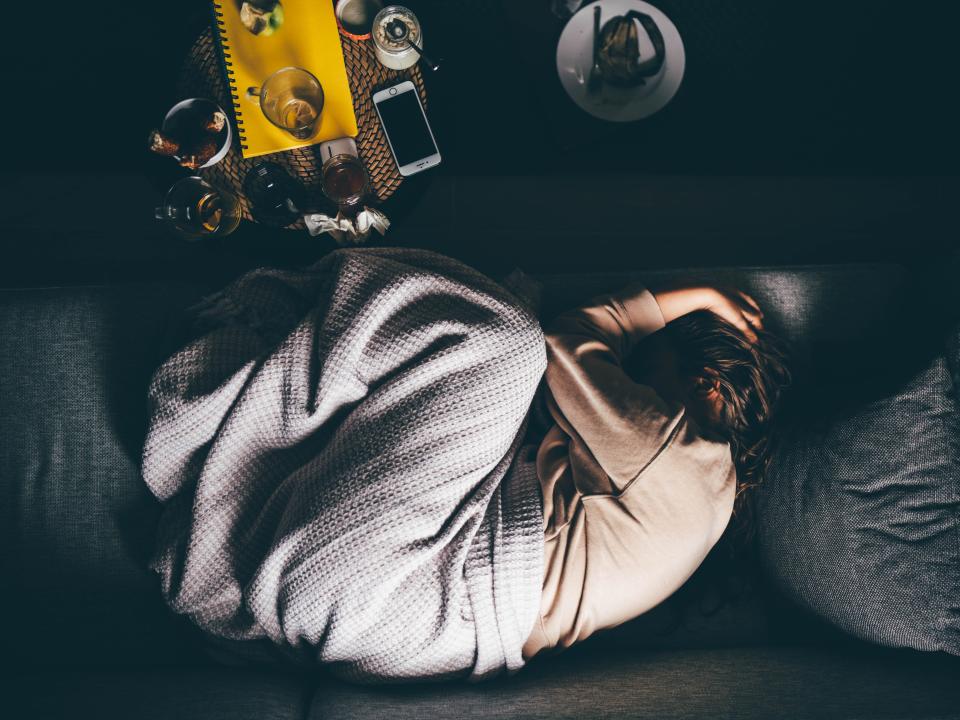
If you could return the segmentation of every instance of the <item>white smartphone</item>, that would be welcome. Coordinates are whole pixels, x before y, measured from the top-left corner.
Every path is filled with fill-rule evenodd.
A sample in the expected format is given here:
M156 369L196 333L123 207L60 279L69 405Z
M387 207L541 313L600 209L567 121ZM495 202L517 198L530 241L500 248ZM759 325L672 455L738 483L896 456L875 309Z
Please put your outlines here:
M402 176L408 176L435 166L441 162L441 157L414 84L410 81L406 81L373 93L373 101L393 155Z

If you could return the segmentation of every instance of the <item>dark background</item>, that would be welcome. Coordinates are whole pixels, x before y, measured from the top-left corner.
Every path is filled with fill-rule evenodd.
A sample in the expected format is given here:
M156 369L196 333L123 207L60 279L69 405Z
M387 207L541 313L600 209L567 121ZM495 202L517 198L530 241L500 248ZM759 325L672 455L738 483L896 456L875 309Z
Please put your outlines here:
M952 253L957 240L958 136L956 31L960 24L958 4L924 0L908 4L880 1L656 0L682 32L688 57L684 84L671 105L649 120L614 128L591 122L565 129L562 118L571 111L550 102L557 85L552 53L560 26L544 11L548 0L409 0L423 22L426 44L445 64L429 86L429 114L445 159L441 167L407 183L386 210L394 221L387 243L430 247L485 267L519 265L529 271L568 271L682 266L880 260L935 264ZM183 55L209 18L207 1L171 0L151 3L59 3L18 13L0 47L7 73L3 119L4 150L0 167L0 224L3 240L0 280L4 285L198 279L218 281L255 265L307 263L332 247L328 240L247 226L228 238L205 244L186 244L154 224L151 212L176 169L145 151L145 135L179 97L174 84Z

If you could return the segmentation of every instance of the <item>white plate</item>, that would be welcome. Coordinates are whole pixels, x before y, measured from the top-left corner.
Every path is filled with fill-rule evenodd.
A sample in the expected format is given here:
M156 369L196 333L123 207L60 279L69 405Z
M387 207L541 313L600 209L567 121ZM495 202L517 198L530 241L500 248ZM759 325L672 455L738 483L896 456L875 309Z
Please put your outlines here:
M565 91L578 106L589 114L608 121L625 122L637 120L650 116L665 106L679 89L685 69L685 53L682 40L675 26L663 12L643 0L599 0L583 7L573 16L563 30L558 43L556 60L558 74ZM595 6L601 6L600 27L613 17L625 15L632 9L649 15L660 29L664 42L664 63L657 75L647 79L646 84L632 89L614 88L606 84L595 96L587 93L587 82L593 62L593 18ZM652 57L653 46L644 30L638 31L641 59Z

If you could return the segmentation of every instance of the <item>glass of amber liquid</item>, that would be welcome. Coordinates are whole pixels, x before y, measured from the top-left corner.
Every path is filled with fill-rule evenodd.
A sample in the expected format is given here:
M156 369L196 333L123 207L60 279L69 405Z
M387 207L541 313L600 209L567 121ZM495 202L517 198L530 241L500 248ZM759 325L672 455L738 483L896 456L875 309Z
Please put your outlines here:
M233 232L238 227L241 217L241 207L238 198L232 194L215 188L199 177L188 177L177 181L167 192L162 205L155 210L155 218L165 222L186 238L194 240L211 236L223 236Z
M307 140L315 134L324 103L324 92L318 79L308 71L297 67L287 67L276 71L266 79L261 87L252 87L247 89L247 97L253 101L258 103L265 117L274 125L284 130L298 140Z
M362 160L356 155L342 153L329 157L323 164L321 170L321 185L323 193L332 201L337 204L340 211L350 213L359 208L369 189L369 178Z

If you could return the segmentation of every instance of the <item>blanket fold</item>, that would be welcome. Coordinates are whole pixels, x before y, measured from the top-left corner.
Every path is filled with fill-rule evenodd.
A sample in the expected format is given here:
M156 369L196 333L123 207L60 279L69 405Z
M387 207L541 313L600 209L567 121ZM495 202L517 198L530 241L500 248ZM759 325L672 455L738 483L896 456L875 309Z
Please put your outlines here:
M522 667L521 648L536 619L542 579L542 508L529 448L521 449L528 409L547 362L538 321L511 292L457 261L426 251L365 247L337 251L303 271L258 270L250 273L196 308L200 335L158 368L149 389L150 423L143 455L143 480L164 506L152 568L159 573L165 601L223 644L267 644L300 661L322 662L338 675L357 681L392 681L466 676L476 679Z

